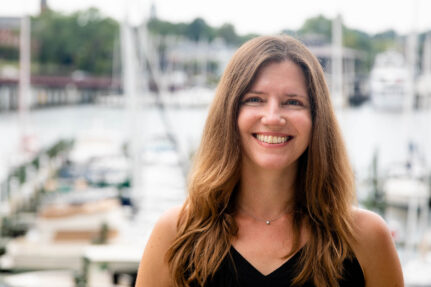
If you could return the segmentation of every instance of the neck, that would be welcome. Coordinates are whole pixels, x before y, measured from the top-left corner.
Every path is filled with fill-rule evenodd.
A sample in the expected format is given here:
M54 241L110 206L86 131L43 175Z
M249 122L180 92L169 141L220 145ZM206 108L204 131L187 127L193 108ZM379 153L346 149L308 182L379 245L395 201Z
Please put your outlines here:
M268 219L275 218L293 208L294 192L294 183L296 175L296 170L287 171L257 170L250 167L243 166L242 170L237 202L238 207L253 215L254 217Z

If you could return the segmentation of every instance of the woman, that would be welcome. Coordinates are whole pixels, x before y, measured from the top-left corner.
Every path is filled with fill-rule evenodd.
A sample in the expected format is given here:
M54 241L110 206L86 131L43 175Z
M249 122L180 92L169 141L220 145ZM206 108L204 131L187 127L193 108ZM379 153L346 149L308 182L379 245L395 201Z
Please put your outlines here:
M220 81L215 98L211 107L189 182L189 195L182 208L169 211L158 221L146 246L140 266L136 286L380 286L404 286L399 260L390 234L383 220L377 215L354 207L354 185L352 172L332 107L322 68L316 58L299 42L288 36L256 37L242 46L233 57Z

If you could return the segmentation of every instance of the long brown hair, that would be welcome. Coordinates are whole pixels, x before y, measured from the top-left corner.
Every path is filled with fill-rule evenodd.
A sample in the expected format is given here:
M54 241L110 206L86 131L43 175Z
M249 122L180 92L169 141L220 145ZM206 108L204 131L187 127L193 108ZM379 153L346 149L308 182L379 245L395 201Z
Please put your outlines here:
M201 142L189 180L188 197L179 216L177 236L167 253L167 258L175 286L188 286L193 281L202 286L213 276L229 252L232 239L236 236L238 229L233 216L235 211L234 201L235 187L240 180L241 150L237 121L241 98L250 88L260 69L265 65L272 62L291 61L298 65L304 73L310 101L313 127L309 147L299 159L297 177L295 185L294 242L292 250L286 257L300 249L299 237L302 224L306 225L310 231L309 239L303 249L297 275L294 280L294 284L301 285L311 278L316 286L337 286L337 280L342 277L342 262L351 255L350 243L353 237L350 210L354 200L353 179L352 172L332 106L323 71L318 61L303 44L289 36L263 36L252 39L239 48L228 65L221 79L208 115Z

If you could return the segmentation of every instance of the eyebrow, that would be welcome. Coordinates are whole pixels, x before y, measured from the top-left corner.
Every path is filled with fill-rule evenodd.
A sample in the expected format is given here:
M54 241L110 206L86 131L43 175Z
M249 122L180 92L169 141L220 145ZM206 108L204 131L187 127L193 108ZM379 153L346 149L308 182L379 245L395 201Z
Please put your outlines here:
M286 96L292 98L298 97L299 98L304 98L308 99L308 97L304 95L300 95L295 93L286 93L288 94L283 94ZM260 95L265 95L266 93L261 91L251 90L247 92L248 95L248 93Z
M260 94L264 94L266 93L259 91L251 90L246 93Z

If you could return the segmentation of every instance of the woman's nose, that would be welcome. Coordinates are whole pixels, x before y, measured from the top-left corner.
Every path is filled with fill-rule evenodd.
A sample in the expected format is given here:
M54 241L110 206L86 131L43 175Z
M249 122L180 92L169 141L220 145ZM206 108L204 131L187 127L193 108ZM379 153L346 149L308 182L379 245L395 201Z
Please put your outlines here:
M283 116L281 112L280 107L278 103L268 103L268 104L264 112L262 119L262 123L266 125L282 125L286 124L286 120Z

